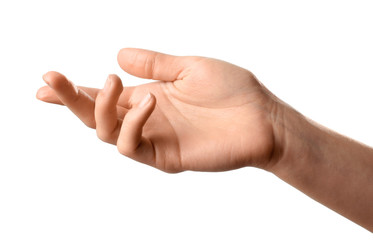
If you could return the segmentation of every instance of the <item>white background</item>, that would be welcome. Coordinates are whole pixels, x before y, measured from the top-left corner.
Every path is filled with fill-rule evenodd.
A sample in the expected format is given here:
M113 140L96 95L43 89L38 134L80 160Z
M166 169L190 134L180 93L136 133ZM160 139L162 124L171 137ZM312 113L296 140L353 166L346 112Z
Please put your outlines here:
M220 173L195 173L167 174L124 157L117 152L115 147L102 142L64 107L46 104L36 100L35 93L43 84L41 75L50 70L60 71L79 85L102 87L108 73L117 73L127 86L145 82L123 73L116 63L116 54L121 47L138 47L179 55L200 55L223 59L251 70L272 92L307 116L328 127L371 146L373 142L372 84L373 78L373 9L371 1L207 1L199 0L171 1L145 1L139 0L103 1L11 1L1 0L0 5L0 142L0 239L250 239L371 239L371 233L311 199L267 172L252 168Z

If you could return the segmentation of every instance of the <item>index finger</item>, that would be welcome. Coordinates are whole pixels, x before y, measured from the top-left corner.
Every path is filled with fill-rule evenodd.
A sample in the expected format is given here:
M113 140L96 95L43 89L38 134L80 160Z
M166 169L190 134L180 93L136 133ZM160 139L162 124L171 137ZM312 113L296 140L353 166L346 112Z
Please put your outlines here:
M55 92L51 87L47 85L40 88L39 89L37 92L36 97L40 100L46 102L55 104L64 105L58 97ZM77 86L78 89L80 89L89 95L92 99L96 99L97 96L100 90L101 89L85 87L81 86Z
M44 81L53 89L58 99L66 106L80 119L85 123L88 127L95 128L96 125L94 115L95 104L95 100L85 92L77 87L63 75L57 72L52 71L47 73L43 77Z
M65 105L64 104L58 97L56 93L51 87L47 85L42 87L38 89L36 96L39 100L49 103L61 105ZM124 87L121 95L117 104L121 107L124 108L130 108L129 100L133 91L134 87ZM97 96L101 89L81 86L77 86L77 88L81 90L87 94L94 100L98 97Z

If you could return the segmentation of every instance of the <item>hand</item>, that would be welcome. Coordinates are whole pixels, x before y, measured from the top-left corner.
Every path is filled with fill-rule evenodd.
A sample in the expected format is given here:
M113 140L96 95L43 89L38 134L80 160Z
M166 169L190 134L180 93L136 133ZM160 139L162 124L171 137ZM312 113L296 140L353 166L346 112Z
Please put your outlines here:
M42 77L48 85L39 89L37 96L42 101L65 105L88 126L96 129L98 137L105 142L116 144L120 153L138 161L168 172L178 172L186 170L209 171L220 171L234 169L246 166L254 166L264 168L271 162L275 147L275 141L271 114L276 104L271 93L262 86L251 72L237 66L218 60L201 57L179 57L138 49L122 49L118 55L119 66L125 71L137 77L159 80L155 82L134 87L123 87L118 75L110 75L103 90L84 87L77 87L58 72L48 72Z

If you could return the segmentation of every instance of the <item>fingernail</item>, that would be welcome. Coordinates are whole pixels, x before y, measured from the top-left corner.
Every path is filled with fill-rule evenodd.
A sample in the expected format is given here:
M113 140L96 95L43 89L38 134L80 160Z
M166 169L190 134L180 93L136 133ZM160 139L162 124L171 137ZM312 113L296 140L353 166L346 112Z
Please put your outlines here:
M110 88L112 81L110 77L111 76L109 76L106 81L104 86L103 91L108 91L109 87Z
M143 108L144 107L150 102L151 98L151 94L149 93L146 94L146 95L141 101L139 105L139 108Z
M42 77L42 78L47 85L51 85L50 84L46 76L47 74L46 72Z

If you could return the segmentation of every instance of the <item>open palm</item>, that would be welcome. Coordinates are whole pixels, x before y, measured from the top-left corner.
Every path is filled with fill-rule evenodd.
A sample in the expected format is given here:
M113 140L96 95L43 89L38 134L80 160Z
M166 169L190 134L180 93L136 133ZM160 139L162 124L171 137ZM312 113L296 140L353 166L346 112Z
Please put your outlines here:
M110 75L103 90L84 87L76 87L61 74L49 71L43 78L49 84L38 91L38 98L44 101L66 105L88 126L96 129L98 137L104 141L117 145L119 153L167 172L177 172L185 170L218 171L233 169L245 166L265 167L270 160L274 147L274 141L271 114L274 104L271 95L256 79L249 71L228 63L214 59L199 57L179 57L138 49L122 49L118 55L119 64L126 72L139 77L160 80L148 84L123 88L120 79L115 75Z

